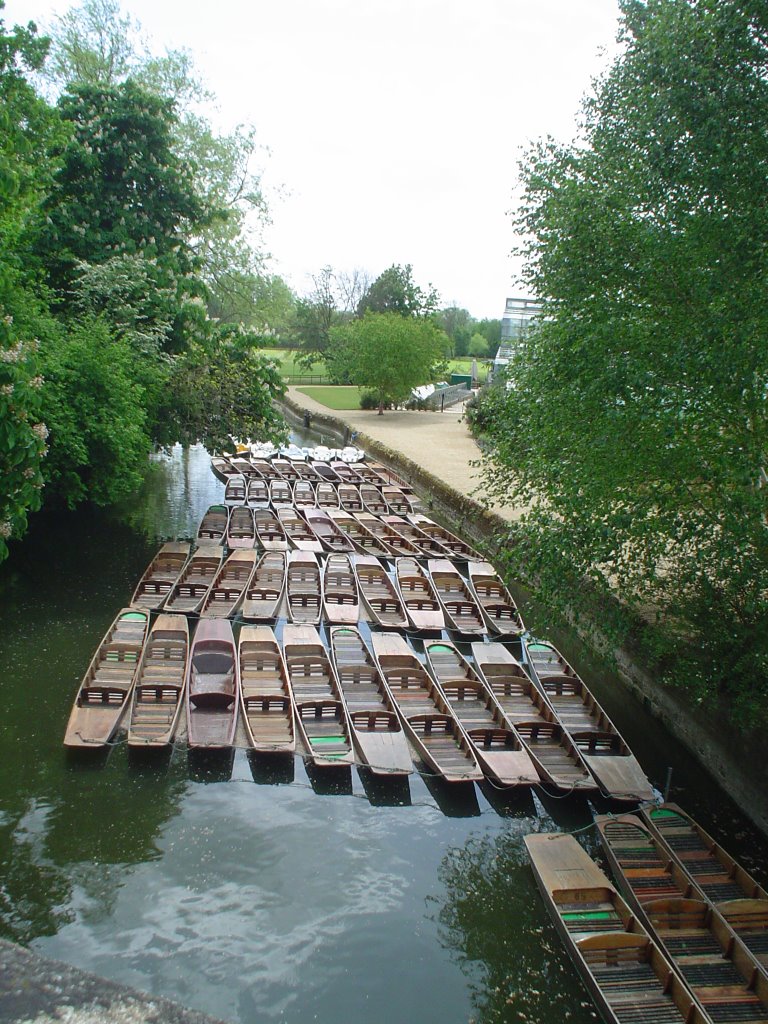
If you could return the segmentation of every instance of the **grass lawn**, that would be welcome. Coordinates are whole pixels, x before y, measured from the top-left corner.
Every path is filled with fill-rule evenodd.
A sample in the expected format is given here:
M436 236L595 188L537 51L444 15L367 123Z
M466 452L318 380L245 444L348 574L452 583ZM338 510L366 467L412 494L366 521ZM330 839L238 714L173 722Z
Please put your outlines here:
M316 362L309 370L296 364L296 360L297 352L289 349L278 349L267 348L263 349L259 349L258 352L274 360L278 365L280 371L283 376L310 375L313 374L318 375L325 372L325 368L323 362Z
M359 387L341 386L301 386L297 390L330 409L339 411L348 410L359 410L360 392Z
M284 377L305 376L321 376L325 374L325 367L322 361L317 362L309 369L299 366L296 361L297 352L289 349L266 348L258 351L275 360L281 373ZM471 372L472 360L471 356L448 360L446 378L452 373L468 374ZM488 371L487 360L478 358L477 363L479 379L485 381ZM316 398L331 408L357 408L357 406L338 406L327 403L322 398ZM320 391L324 389L318 385Z

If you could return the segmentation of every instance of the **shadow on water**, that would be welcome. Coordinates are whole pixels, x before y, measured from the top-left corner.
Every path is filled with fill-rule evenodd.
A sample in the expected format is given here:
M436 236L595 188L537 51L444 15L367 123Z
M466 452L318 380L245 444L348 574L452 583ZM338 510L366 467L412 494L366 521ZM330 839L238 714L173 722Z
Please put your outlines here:
M525 818L532 819L536 817L537 813L530 787L501 787L494 784L491 780L485 779L478 784L483 795L491 806L501 817L510 818Z
M187 760L190 780L197 783L209 784L229 781L232 775L235 753L234 749L209 750L189 749L187 755Z
M269 786L280 785L287 785L293 783L295 778L295 756L257 754L250 749L247 754L247 758L253 780L256 784Z
M459 818L479 817L481 813L474 784L470 782L449 782L426 772L422 777L427 789L439 808L446 817Z
M366 796L371 806L382 806L397 807L410 806L412 802L408 777L393 775L389 777L373 773L369 768L358 766L358 773Z
M443 888L442 895L428 898L435 914L441 944L452 952L466 976L477 1024L532 1022L539 1024L587 1024L596 1018L583 988L540 904L522 837L527 828L520 831L506 830L500 833L471 836L464 844L445 853L437 873Z
M353 794L352 774L351 767L342 765L330 767L317 768L311 760L305 758L304 766L308 779L313 790L318 795L327 796L340 795L347 796Z

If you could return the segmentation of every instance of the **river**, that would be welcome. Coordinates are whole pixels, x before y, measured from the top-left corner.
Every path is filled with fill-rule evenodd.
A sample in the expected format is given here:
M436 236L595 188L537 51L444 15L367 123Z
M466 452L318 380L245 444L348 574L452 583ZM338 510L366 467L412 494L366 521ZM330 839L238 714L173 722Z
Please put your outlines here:
M0 569L0 662L3 702L0 772L0 933L39 952L233 1022L267 1021L374 1024L480 1022L585 1023L597 1014L550 926L529 869L522 837L531 830L578 829L589 852L598 853L588 802L582 798L557 799L539 790L507 796L485 786L458 796L416 774L405 784L375 784L354 769L334 786L312 776L300 757L283 766L263 765L240 749L226 764L192 761L183 746L157 762L134 762L121 742L99 760L68 758L61 744L76 687L95 647L163 539L192 536L206 507L224 495L203 448L179 449L155 459L146 485L125 508L33 517L30 532ZM571 639L554 637L584 673L658 788L673 767L673 797L717 835L764 881L768 859L766 845L689 755Z

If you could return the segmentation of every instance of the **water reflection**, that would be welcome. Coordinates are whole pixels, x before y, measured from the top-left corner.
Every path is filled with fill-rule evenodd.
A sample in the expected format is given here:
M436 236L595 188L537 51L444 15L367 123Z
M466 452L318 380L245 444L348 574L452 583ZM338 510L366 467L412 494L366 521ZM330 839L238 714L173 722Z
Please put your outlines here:
M411 796L409 782L407 777L397 776L388 777L376 774L362 766L357 769L365 793L371 805L376 806L402 807L411 805Z
M596 1018L580 982L562 950L556 933L547 920L530 871L522 836L532 828L532 819L521 819L517 828L494 835L472 836L462 847L450 850L442 861L437 875L445 890L442 896L434 899L441 941L451 950L466 975L474 1009L473 1019L480 1024L527 1021L539 1024L586 1024Z
M120 511L34 516L28 538L0 569L0 669L4 683L3 756L0 761L0 935L29 943L39 951L242 1024L269 1017L291 1024L353 1020L366 1024L416 1020L423 1024L475 1020L554 1023L592 1020L591 1008L550 929L525 859L521 835L536 829L580 830L578 839L594 854L597 848L586 800L441 783L426 772L394 785L345 769L318 772L298 757L271 762L253 755L190 761L184 744L154 760L135 758L122 743L97 760L68 759L60 745L71 702L93 650L164 538L192 536L205 509L222 495L203 450L177 451L160 458L140 494ZM675 792L702 822L765 871L765 847L665 732L606 679L608 709L655 778L675 764Z
M252 751L248 751L247 758L253 780L256 784L269 786L291 784L295 778L295 760L294 756L266 755L258 755Z

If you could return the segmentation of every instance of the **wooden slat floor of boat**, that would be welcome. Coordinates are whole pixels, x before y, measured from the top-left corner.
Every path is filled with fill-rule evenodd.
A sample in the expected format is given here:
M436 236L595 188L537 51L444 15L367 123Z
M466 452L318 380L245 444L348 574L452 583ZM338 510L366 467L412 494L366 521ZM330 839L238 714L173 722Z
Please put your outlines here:
M315 654L291 655L286 654L286 659L290 681L297 701L315 700L333 696L333 689L328 662L324 656Z
M343 707L340 702L332 700L297 703L297 711L311 748L309 753L323 758L339 759L351 757L351 744L347 732Z
M670 995L661 991L659 981L650 964L638 962L634 964L605 964L601 966L590 964L591 973L620 1024L667 1024L671 1022L681 1022L682 1017Z

